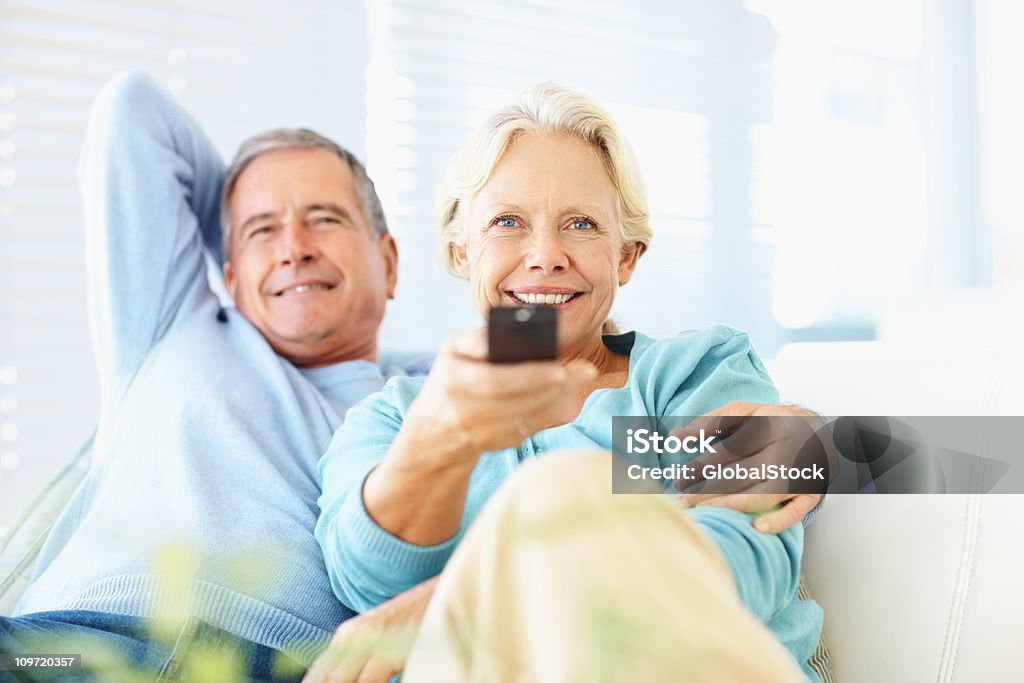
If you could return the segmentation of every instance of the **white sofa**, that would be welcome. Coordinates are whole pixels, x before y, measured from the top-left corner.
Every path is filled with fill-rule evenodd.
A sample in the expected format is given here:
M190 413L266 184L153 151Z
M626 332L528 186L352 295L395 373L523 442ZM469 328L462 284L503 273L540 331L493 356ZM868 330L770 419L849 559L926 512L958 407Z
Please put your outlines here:
M825 634L831 650L836 681L843 682L957 682L1024 680L1019 649L1024 640L1024 586L1016 580L1024 561L1024 495L847 495L830 497L808 530L804 569L812 593L825 609ZM819 344L784 347L769 367L784 401L802 404L828 415L1024 415L1024 371L1018 366L1022 353L1007 349L939 349L923 352L917 347L904 352L878 344Z

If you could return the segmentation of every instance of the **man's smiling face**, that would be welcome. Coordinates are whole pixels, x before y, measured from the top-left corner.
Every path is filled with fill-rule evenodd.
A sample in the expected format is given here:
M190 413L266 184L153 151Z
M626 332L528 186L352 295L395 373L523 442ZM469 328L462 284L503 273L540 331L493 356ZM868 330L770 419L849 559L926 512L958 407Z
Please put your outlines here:
M241 172L229 199L230 249L224 268L225 283L239 311L259 330L277 352L299 367L314 367L361 358L376 360L378 331L389 297L393 296L397 278L397 251L391 235L376 236L368 225L356 192L354 177L346 162L331 152L317 147L274 150L258 156Z

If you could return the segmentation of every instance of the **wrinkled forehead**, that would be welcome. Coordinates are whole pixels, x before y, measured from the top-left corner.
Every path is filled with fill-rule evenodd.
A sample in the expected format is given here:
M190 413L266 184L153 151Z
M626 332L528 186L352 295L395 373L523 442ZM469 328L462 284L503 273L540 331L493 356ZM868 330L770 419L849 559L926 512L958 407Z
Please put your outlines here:
M599 151L588 142L568 135L543 135L530 134L520 136L512 142L497 162L488 180L471 199L472 211L528 210L533 212L574 210L585 214L598 213L606 217L617 216L619 198Z
M254 158L240 173L228 198L232 222L236 226L239 220L245 220L244 214L279 212L302 206L331 204L343 207L350 212L360 213L354 175L347 163L330 151L319 148L286 148L266 152Z

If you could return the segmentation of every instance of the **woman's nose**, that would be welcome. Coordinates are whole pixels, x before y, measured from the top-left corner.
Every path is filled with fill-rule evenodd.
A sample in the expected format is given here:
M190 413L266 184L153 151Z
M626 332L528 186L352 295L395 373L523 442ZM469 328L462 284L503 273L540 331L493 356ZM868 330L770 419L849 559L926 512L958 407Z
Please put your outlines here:
M525 265L529 270L550 273L565 271L569 264L568 253L559 231L550 232L545 230L539 230L531 233Z

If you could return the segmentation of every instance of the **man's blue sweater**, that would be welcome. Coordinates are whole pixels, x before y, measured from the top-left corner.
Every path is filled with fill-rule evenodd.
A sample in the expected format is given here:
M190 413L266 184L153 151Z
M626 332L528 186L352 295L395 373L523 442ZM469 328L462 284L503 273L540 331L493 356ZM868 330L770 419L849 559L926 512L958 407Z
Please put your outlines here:
M219 192L224 166L206 137L190 118L148 77L132 74L114 81L99 95L90 124L81 169L87 236L90 319L103 394L91 469L51 534L32 582L15 614L60 610L84 610L143 617L192 615L234 634L310 662L341 621L353 614L334 597L314 536L319 489L318 460L349 406L384 385L387 376L426 369L425 361L400 368L357 360L314 370L299 370L274 352L262 335L235 310L223 307L208 283L204 248L219 251Z

